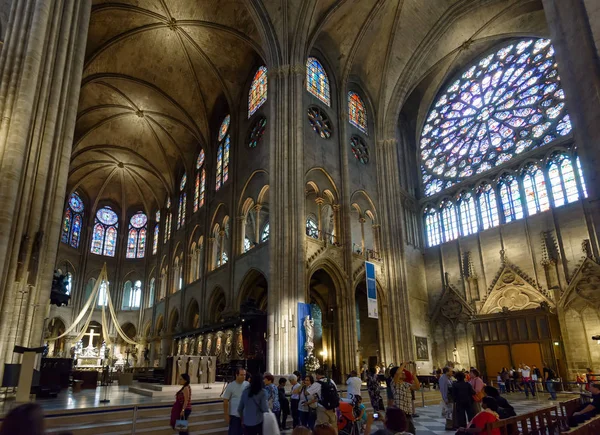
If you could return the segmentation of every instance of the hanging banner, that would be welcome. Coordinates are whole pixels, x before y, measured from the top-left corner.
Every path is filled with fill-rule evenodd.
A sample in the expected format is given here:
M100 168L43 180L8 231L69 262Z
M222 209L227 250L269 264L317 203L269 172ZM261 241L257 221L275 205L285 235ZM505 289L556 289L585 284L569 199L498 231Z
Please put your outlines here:
M378 318L378 311L376 283L375 265L373 263L366 261L365 263L366 275L366 279L368 310L368 318Z

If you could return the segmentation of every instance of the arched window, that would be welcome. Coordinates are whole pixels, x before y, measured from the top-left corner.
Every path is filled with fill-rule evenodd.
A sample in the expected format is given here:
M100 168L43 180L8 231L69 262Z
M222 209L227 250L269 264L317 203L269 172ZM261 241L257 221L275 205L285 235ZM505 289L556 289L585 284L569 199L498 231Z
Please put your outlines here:
M269 239L270 233L270 225L268 221L263 227L263 229L261 233L261 242L265 242Z
M539 212L545 211L549 209L549 201L544 174L537 164L530 163L523 169L523 184L528 215L531 216Z
M442 232L440 222L440 218L439 214L433 207L429 207L425 212L425 224L428 242L428 246L435 246L440 244L442 240Z
M367 135L367 113L365 105L360 97L356 92L350 91L348 94L348 104L349 120L350 124L354 126Z
M174 264L173 287L173 292L180 291L183 287L183 255L175 258Z
M198 156L196 164L196 174L194 196L194 212L198 211L198 209L204 205L205 197L206 175L206 171L204 166L205 160L205 155L204 150L201 150Z
M487 183L483 183L477 190L477 194L480 216L483 229L484 230L497 226L499 222L496 194L491 185Z
M584 178L579 156L577 156L576 158L576 162L579 178L578 176L579 180L582 190L583 195L586 199L588 196L587 190Z
M141 300L141 290L142 284L140 280L137 280L133 285L131 281L127 281L124 285L123 297L122 308L124 310L132 310L140 308Z
M317 223L315 219L311 216L307 218L306 225L306 233L309 237L317 239L319 238L319 232Z
M67 280L66 289L66 294L69 295L71 294L72 288L72 283L73 277L71 273L69 272L68 271L66 275L67 277L66 282Z
M143 212L139 211L130 219L127 248L126 258L143 258L145 254L147 226L147 217Z
M84 208L83 202L77 193L73 192L69 197L65 211L62 230L61 239L62 243L68 244L74 248L78 248L80 240L83 216Z
M250 118L264 103L267 99L267 69L265 66L261 66L257 71L254 76L249 94L248 113L248 118Z
M420 138L421 168L425 194L429 196L437 193L476 174L485 172L511 159L516 155L554 141L558 137L567 135L571 130L570 120L565 108L564 96L556 66L553 47L548 39L527 39L519 42L511 43L475 62L468 68L440 94L430 109Z
M153 243L153 247L152 251L153 255L157 255L159 237L160 235L160 210L157 210L155 216L156 224L155 222L154 232Z
M185 223L187 203L187 196L185 190L186 183L187 181L187 177L185 173L184 173L180 181L180 190L179 203L178 214L177 229L180 229Z
M560 153L554 155L551 159L549 164L548 171L552 194L555 207L559 207L567 203L573 202L579 200L579 195L571 158L565 154Z
M523 210L518 181L513 175L504 175L499 182L499 191L504 217L506 223L523 218Z
M133 283L129 280L124 283L123 290L122 306L122 310L130 310L131 308L132 285L132 284Z
M222 252L220 257L217 261L217 267L219 267L225 265L228 261L228 256L226 252Z
M230 136L228 132L230 121L230 115L227 115L223 121L220 128L218 138L219 143L217 153L216 183L215 190L219 190L224 183L228 180L229 164L230 142Z
M171 205L171 200L168 196L166 203L166 212L165 221L164 240L164 244L165 244L170 240L172 223L172 213L170 209Z
M109 283L108 281L102 281L102 282L99 287L98 293L97 304L98 307L107 306L108 302Z
M321 63L315 57L309 57L307 60L307 68L306 85L308 91L328 106L330 106L330 89L328 77Z
M444 243L458 238L459 233L458 228L458 222L455 205L451 201L445 200L440 207L442 219L442 224L444 239Z
M250 251L248 250L252 249L252 244L249 238L247 237L245 237L244 242L244 253Z
M154 302L155 292L155 279L154 277L150 279L149 291L148 306L149 308L153 306Z
M470 192L466 192L459 195L457 203L459 208L462 235L467 236L475 233L478 231L477 212L474 198Z
M115 256L118 231L118 219L117 215L110 207L106 206L98 210L96 214L91 246L91 252L98 255L103 255L113 257Z

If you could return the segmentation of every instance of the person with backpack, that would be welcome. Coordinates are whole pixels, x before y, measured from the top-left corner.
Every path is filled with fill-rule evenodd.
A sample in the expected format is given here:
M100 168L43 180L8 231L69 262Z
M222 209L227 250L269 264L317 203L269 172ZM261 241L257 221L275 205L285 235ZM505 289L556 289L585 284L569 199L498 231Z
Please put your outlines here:
M314 395L317 402L317 424L329 424L333 427L337 435L337 418L336 409L339 405L340 399L336 384L330 379L326 377L323 369L317 369L316 374L317 381L313 384L309 392Z

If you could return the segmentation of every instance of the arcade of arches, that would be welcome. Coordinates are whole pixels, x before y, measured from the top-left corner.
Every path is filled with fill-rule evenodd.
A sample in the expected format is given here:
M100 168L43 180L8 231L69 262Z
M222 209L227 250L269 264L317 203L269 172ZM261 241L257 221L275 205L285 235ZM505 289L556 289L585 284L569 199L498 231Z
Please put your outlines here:
M441 1L338 0L277 2L269 0L204 1L2 0L0 4L1 57L0 62L0 360L11 363L13 345L36 346L48 342L50 357L68 357L83 322L65 334L89 299L104 263L108 272L92 308L95 333L108 334L114 358L127 358L130 365L164 367L176 353L217 355L221 364L240 359L275 373L289 373L301 366L303 311L315 322L315 355L338 377L367 361L370 365L415 360L422 374L450 362L463 367L476 366L491 374L501 365L548 363L568 378L586 367L600 367L600 347L590 336L600 333L600 179L596 180L600 158L600 10L592 0L535 0ZM65 276L69 305L47 309L53 273ZM378 319L368 317L365 261L375 264ZM110 294L125 340L112 325L102 324L102 309Z

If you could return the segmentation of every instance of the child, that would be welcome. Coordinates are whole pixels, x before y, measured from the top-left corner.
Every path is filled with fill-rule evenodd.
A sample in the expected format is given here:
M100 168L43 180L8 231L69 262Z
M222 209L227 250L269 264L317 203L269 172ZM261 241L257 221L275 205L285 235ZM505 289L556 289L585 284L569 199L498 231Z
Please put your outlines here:
M283 377L278 380L278 391L279 401L281 409L281 420L279 423L280 430L286 430L287 419L290 413L290 407L288 399L286 398L285 387L287 379Z
M505 394L506 392L506 388L505 383L500 372L498 372L497 379L498 386L500 391L500 394Z

